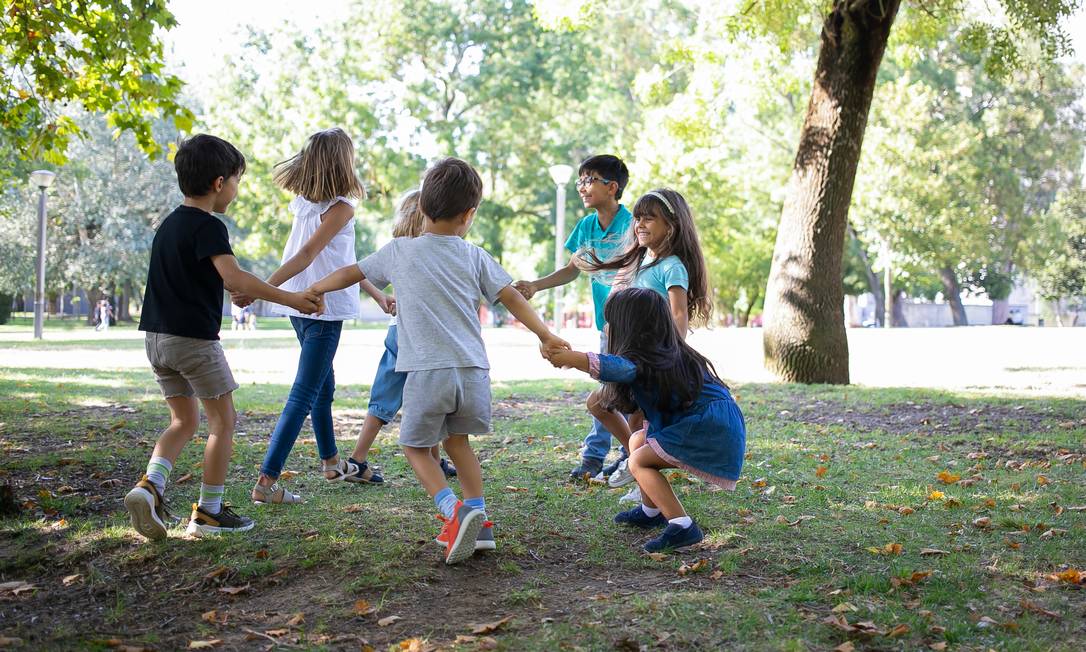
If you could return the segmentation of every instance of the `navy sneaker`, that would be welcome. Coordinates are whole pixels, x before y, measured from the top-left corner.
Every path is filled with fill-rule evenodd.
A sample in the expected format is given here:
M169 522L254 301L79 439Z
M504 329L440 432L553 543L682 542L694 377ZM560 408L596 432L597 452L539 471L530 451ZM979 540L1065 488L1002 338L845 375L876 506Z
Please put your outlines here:
M368 461L357 462L354 458L349 458L349 462L356 465L357 471L353 474L349 474L344 478L347 482L367 484L384 484L384 479L373 467L369 466Z
M628 458L628 454L625 449L621 449L621 456L613 462L602 469L602 473L605 479L606 478L612 475L618 469L622 462Z
M668 524L664 531L657 537L647 542L643 547L646 552L659 552L677 549L693 545L703 540L704 536L696 522L692 522L690 526L684 528L675 524Z
M641 504L631 509L615 515L614 522L623 525L628 525L646 529L665 526L668 524L668 520L663 516L662 512L654 516L648 516L643 510Z
M440 463L441 468L446 478L450 478L457 477L457 471L454 465L448 460L441 458Z

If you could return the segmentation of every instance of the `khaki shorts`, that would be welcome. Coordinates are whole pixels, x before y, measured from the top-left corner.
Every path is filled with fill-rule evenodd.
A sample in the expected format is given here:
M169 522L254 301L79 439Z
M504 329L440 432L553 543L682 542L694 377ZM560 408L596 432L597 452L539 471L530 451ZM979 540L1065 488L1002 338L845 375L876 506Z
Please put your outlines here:
M451 434L483 434L489 432L491 416L491 394L489 370L475 367L466 367L413 371L408 371L403 393L403 404L398 443L403 446L424 448L439 444Z
M167 334L147 332L145 339L146 353L165 398L184 396L189 397L194 396L201 399L214 399L233 391L239 387L232 374L219 341L199 339Z

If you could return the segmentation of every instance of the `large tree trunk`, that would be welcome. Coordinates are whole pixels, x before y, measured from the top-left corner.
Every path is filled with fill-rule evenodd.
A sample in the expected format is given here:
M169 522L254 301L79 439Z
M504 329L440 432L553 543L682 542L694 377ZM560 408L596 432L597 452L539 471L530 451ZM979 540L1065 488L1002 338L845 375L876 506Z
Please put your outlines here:
M122 286L120 299L115 309L116 316L118 321L131 322L132 318L130 312L130 299L131 293L129 284L126 283Z
M904 313L904 300L906 295L903 291L898 291L893 294L891 308L891 325L895 328L904 328L908 327L908 323Z
M95 287L96 288L85 288L84 292L86 296L87 308L87 314L86 321L87 325L94 325L96 317L96 307L98 302L103 296L99 289Z
M755 294L753 297L749 297L747 308L739 315L738 326L741 327L747 327L749 324L750 315L760 296Z
M939 275L943 285L947 301L950 306L954 326L964 326L968 325L968 320L961 299L961 289L956 274L953 269L948 266L945 266L939 270Z
M848 224L848 232L851 238L856 241L861 261L863 265L866 279L869 287L869 291L873 294L875 302L875 322L878 327L884 326L885 314L885 293L878 277L874 272L870 264L866 249L851 224Z
M841 275L844 239L849 207L876 77L900 0L835 0L822 29L821 46L812 92L778 230L770 277L766 291L764 344L766 368L788 382L848 384L849 376Z

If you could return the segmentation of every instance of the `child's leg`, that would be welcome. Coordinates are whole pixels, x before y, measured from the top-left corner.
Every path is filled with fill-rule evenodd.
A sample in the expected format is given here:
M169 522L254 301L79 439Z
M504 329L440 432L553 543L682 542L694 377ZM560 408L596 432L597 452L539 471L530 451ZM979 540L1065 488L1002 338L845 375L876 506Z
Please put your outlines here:
M404 386L406 381L407 373L395 371L398 350L396 325L389 325L384 342L385 350L379 362L370 391L370 398L367 408L367 413L351 459L357 463L365 462L374 441L381 428L393 419L402 406Z
M458 477L465 502L471 499L481 498L483 494L483 487L480 464L469 443L467 435L449 435L444 444L444 448L457 469Z
M412 467L416 476L426 491L432 498L448 487L444 474L439 465L438 461L433 458L430 451L430 447L415 447L406 445L402 446L405 456Z
M430 448L430 453L433 458L440 463L441 457L441 445L436 445Z
M156 443L152 456L166 459L172 465L185 445L192 439L198 427L199 421L198 401L190 396L176 396L165 399L170 410L170 424L164 429Z
M274 430L261 469L260 485L270 486L279 476L304 422L314 405L331 367L339 339L339 329L326 326L331 323L341 327L341 322L324 322L304 318L290 317L301 346L301 350L296 377L285 405Z
M367 413L362 426L361 431L358 437L354 451L351 456L352 461L359 462L365 462L368 456L369 452L381 428L387 423L370 413Z
M232 455L232 438L237 416L232 399L232 391L219 397L201 400L208 422L208 437L204 452L203 475L200 502L201 507L207 507L209 513L216 513L221 505L221 498L230 460Z
M687 515L681 503L676 496L669 483L659 469L674 468L674 465L658 456L651 447L643 445L631 453L629 460L629 467L641 489L643 504L651 509L660 509L666 518L670 521Z
M622 445L628 449L631 432L630 426L621 414L604 408L600 402L600 390L596 389L590 394L587 401L587 407L592 416L604 425L606 429L620 441Z

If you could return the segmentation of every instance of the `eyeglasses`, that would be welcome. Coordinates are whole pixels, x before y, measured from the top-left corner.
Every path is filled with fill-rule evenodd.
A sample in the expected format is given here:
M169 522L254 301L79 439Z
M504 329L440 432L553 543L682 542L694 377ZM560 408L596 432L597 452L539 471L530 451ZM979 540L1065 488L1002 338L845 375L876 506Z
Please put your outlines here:
M579 178L576 182L576 188L584 188L590 186L597 181L607 184L611 183L612 181L601 177L591 176Z

